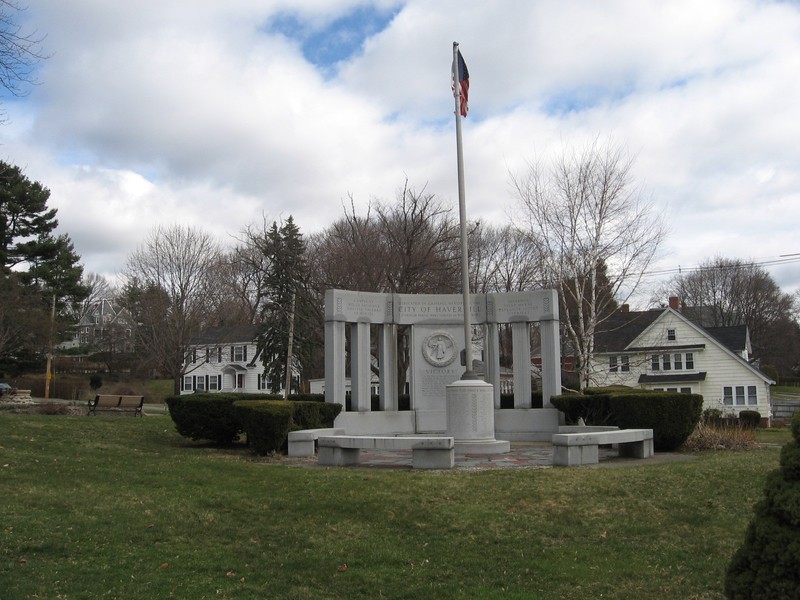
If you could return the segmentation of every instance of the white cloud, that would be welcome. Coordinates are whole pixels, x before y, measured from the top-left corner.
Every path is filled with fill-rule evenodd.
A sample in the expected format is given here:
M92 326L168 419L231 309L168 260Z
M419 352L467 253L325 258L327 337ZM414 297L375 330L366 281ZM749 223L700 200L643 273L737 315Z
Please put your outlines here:
M800 82L790 75L800 68L800 9L792 3L753 0L561 2L510 0L486 3L443 0L327 1L186 0L166 3L142 0L113 5L97 0L33 4L24 17L47 36L46 49L54 54L41 68L41 83L22 101L4 101L10 124L0 127L3 160L26 166L28 175L50 187L62 229L70 234L89 271L112 273L122 269L126 257L154 224L178 222L202 226L226 241L250 222L293 215L305 232L318 230L340 216L342 202L351 192L360 207L374 197L391 200L404 178L454 204L457 197L454 136L449 72L453 41L459 41L471 73L470 116L463 122L469 217L501 221L513 206L507 172L524 168L525 161L598 136L614 139L636 156L636 177L671 223L662 266L692 265L717 254L744 259L800 252L792 230L800 215L800 153L798 149ZM342 64L316 66L304 58L302 41L269 30L275 16L291 15L310 32L323 32L330 24L366 6L394 16L380 33L355 32L365 39L363 47ZM786 289L800 287L800 270L788 265L774 272Z

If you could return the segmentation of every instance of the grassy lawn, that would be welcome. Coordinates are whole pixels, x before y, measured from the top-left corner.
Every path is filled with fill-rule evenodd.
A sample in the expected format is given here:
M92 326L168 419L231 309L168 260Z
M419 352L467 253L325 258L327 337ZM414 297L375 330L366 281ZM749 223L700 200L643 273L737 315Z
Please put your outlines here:
M634 467L431 472L289 466L272 459L255 457L242 448L218 449L178 437L169 417L125 418L0 414L0 596L4 599L49 598L236 598L641 598L720 599L724 569L741 540L767 473L778 465L778 448L703 454L691 461Z

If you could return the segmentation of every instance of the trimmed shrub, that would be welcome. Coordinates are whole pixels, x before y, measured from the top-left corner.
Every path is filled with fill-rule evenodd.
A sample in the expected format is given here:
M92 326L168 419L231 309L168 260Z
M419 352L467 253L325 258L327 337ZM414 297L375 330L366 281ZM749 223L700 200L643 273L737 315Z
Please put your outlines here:
M742 410L738 415L741 426L747 428L753 429L757 427L760 423L761 419L761 415L758 411L750 410Z
M263 401L247 400L241 400L234 405L234 409L247 435L248 446L258 454L262 455L280 451L287 442L288 434L291 429L292 415L294 403L290 401L276 400Z
M702 411L701 422L706 424L717 425L721 425L723 417L723 413L721 409L717 408L709 408Z
M781 452L781 467L768 475L764 490L764 498L755 506L753 518L748 527L743 545L736 551L727 570L725 580L725 593L727 598L737 600L785 598L797 598L800 585L800 523L800 413L796 413L792 420L793 440L784 446Z
M615 425L623 429L636 428L653 429L654 449L661 452L676 450L684 443L694 430L700 419L703 397L696 394L682 394L671 392L657 392L616 386L609 388L589 388L584 395L562 395L550 399L554 406L565 413L565 422L575 424L581 416L588 425Z
M231 394L217 393L215 394L198 394L170 397L165 400L171 417L179 434L195 440L208 440L220 444L230 444L239 437L243 430L233 408L234 401L241 398L241 394Z
M644 428L653 429L653 440L655 452L667 452L677 450L689 437L699 422L702 410L703 398L700 394L686 394L670 392L649 392L642 394L628 393L612 396L609 401L614 424L624 429L633 428Z
M587 425L610 425L612 417L609 405L609 395L605 394L594 393L585 395L573 394L566 394L552 397L551 402L554 407L565 414L565 420L567 424L577 424L581 417Z
M288 433L293 430L332 427L335 418L341 410L341 405L316 401L250 400L240 400L234 403L234 410L247 436L248 443L257 454L265 454L285 450L288 442Z

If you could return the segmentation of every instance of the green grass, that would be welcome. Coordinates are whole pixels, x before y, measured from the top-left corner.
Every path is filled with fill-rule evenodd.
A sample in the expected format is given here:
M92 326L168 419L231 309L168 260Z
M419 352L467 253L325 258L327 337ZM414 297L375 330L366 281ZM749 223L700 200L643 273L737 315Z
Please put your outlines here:
M703 453L691 461L624 468L577 468L435 472L289 466L270 458L256 458L243 448L213 448L178 437L168 417L104 418L0 414L0 596L4 599L51 598L449 598L720 598L724 569L742 538L767 473L778 465L778 447L745 452Z

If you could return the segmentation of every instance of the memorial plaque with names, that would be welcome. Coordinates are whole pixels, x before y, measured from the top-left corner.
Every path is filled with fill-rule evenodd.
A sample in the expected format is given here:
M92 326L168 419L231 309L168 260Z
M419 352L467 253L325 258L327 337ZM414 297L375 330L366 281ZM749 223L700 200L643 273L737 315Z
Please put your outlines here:
M558 308L557 295L554 290L537 290L487 295L487 321L495 323L531 322L558 319Z
M392 294L365 292L357 292L333 289L326 291L326 312L325 319L332 321L355 322L381 324L392 322Z

